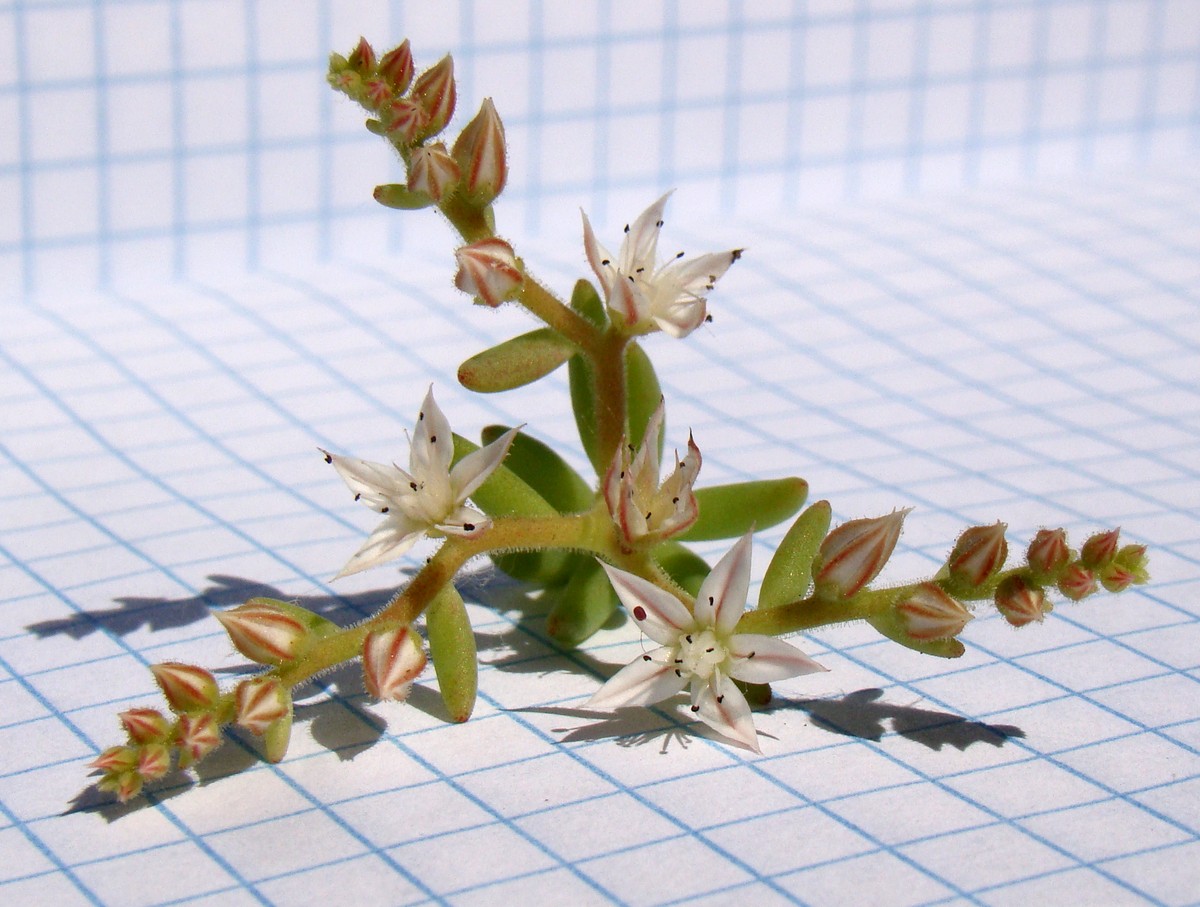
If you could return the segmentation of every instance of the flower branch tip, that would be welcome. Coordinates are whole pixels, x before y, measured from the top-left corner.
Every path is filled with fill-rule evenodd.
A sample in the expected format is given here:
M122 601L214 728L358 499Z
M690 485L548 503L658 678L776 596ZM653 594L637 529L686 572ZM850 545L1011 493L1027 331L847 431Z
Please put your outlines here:
M876 577L892 554L899 538L904 518L911 511L906 508L878 518L858 519L841 524L822 541L814 571L816 587L821 594L838 598L850 598Z
M408 626L369 633L364 642L362 661L365 685L371 696L381 700L403 701L407 699L413 682L425 668L427 660L424 650L418 638Z

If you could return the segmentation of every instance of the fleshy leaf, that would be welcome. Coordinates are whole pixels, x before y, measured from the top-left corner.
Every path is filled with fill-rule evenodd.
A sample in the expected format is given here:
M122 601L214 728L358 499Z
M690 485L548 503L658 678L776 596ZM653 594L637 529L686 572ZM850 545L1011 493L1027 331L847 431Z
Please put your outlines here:
M542 442L524 434L517 434L504 464L562 514L584 511L591 505L594 493L582 478L553 450ZM517 580L544 586L557 584L566 580L574 559L567 553L558 549L532 552L516 552L492 555L492 560L500 570ZM481 434L485 444L502 435L506 429L502 426L487 426Z
M682 588L693 596L697 594L701 585L711 570L709 564L693 551L674 541L669 541L660 545L654 549L654 556L660 567Z
M597 327L604 327L607 321L604 305L595 287L586 279L579 279L574 286L570 302L570 307L589 320Z
M568 362L570 395L573 412L582 445L598 476L603 476L609 464L602 461L598 447L596 408L596 396L594 370L587 358L576 353ZM575 285L570 304L572 308L598 327L603 327L606 323L605 308L595 288L590 282L580 279Z
M800 515L780 543L765 573L759 595L758 608L771 608L801 599L807 594L811 581L813 564L821 542L827 534L831 520L830 502L822 500L813 504Z
M418 210L432 206L436 202L424 192L414 191L402 184L384 184L376 187L374 191L375 200L386 207L403 210Z
M453 720L457 722L467 721L473 711L478 686L476 643L463 600L453 585L448 583L434 598L425 612L426 626L432 661L443 700Z
M471 499L482 511L490 516L520 515L525 516L554 516L557 512L548 502L514 472L501 463L488 477L485 482L471 493ZM456 434L454 438L454 462L481 448L472 442Z
M946 658L957 658L964 654L966 648L957 638L947 638L931 640L918 640L907 634L891 608L887 613L867 617L867 621L882 635L900 644L923 654Z
M619 600L602 568L594 558L576 555L572 560L571 579L559 590L555 590L556 600L547 617L546 630L556 641L568 646L575 646L585 641L608 621L619 606Z
M628 441L635 449L640 447L649 421L663 398L661 387L650 358L639 344L635 341L629 344L626 351L627 417ZM659 458L661 462L666 428L664 419L656 441Z
M693 525L678 537L682 541L703 541L740 536L751 530L760 530L774 525L791 516L802 506L807 495L808 485L803 479L791 478L755 481L702 488L695 491L699 506L699 517Z
M574 346L557 332L549 328L542 328L512 338L473 356L459 366L458 379L463 386L480 393L492 393L509 390L529 384L551 373L567 361L575 351Z
M543 442L525 433L519 433L514 439L504 465L528 484L561 513L567 514L580 512L592 507L595 494L590 485L554 450ZM499 437L507 430L505 426L491 425L482 430L482 440L485 445Z

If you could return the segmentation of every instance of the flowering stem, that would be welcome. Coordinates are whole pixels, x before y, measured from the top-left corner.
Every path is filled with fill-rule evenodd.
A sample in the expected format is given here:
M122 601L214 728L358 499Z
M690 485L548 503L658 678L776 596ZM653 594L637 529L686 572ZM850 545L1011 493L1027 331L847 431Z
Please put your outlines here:
M602 336L602 343L592 356L596 386L596 407L598 458L601 463L610 463L620 445L626 441L627 428L627 398L625 353L630 337L610 327Z

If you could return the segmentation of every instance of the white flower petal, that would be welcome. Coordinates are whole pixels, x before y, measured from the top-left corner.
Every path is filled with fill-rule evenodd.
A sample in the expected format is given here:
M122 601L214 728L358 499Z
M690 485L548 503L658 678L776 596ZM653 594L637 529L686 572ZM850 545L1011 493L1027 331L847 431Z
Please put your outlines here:
M726 737L747 747L757 753L761 753L749 705L737 686L728 678L715 673L711 682L703 685L694 697L693 711L703 722Z
M338 456L322 450L327 462L331 463L338 474L357 497L372 506L377 506L388 498L408 492L411 478L406 472L393 465L377 463L354 458Z
M674 645L682 635L693 628L694 623L692 615L679 599L672 594L635 575L601 562L618 596L643 632L660 645L667 646Z
M607 297L610 290L610 286L615 271L612 265L610 253L597 241L592 227L586 213L581 211L583 225L585 253L590 266L600 282L602 290Z
M522 427L516 427L506 432L487 445L464 456L454 467L450 474L450 483L454 499L461 502L471 495L491 474L504 460L515 437Z
M686 297L664 306L656 306L652 308L651 315L652 319L662 332L675 339L682 339L704 323L707 313L705 299L698 297Z
M435 528L444 533L466 537L474 537L491 527L491 520L484 514L468 506L460 506L455 512L442 521L436 524Z
M718 562L702 584L698 593L695 608L695 614L698 625L714 627L718 634L723 636L731 633L744 611L749 584L752 546L752 533L746 533Z
M728 644L731 661L728 671L733 678L750 683L765 683L828 670L787 642L773 637L755 634L738 634L731 637Z
M447 419L434 399L431 386L421 406L411 445L410 469L419 479L448 474L453 455L453 440L451 428Z
M620 269L625 274L634 274L640 267L650 271L656 267L657 242L663 219L666 204L672 192L667 192L647 208L627 229L621 252Z
M623 274L618 273L613 276L607 291L607 303L611 311L620 316L629 327L638 323L648 316L649 305L644 294L634 281Z
M662 270L662 277L668 277L677 284L682 292L700 296L713 288L713 284L727 271L740 255L740 251L733 252L707 253L691 259L678 259L667 264Z
M401 556L412 547L426 529L423 525L415 524L402 514L396 514L391 516L376 528L361 547L334 578L336 579L353 574Z
M671 662L670 649L662 648L639 657L612 676L592 697L586 705L603 708L612 708L635 705L650 705L661 701L681 691L688 682L679 673Z

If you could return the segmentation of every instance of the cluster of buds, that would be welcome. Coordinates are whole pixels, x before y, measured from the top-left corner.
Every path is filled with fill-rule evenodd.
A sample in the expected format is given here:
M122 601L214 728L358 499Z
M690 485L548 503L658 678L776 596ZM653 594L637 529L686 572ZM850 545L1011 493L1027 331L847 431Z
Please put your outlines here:
M171 710L171 717L153 708L137 708L121 713L119 717L128 739L126 744L107 748L90 766L104 773L98 784L99 789L114 793L122 803L138 795L144 784L165 777L174 767L184 771L216 749L221 743L221 726L231 721L263 739L267 758L278 762L286 750L290 733L292 709L290 694L277 679L265 675L240 682L231 695L222 695L213 674L197 666L171 662L154 665L150 668Z
M1119 546L1119 530L1115 529L1094 534L1086 540L1078 555L1068 547L1065 531L1061 529L1044 529L1037 533L1027 551L1027 569L1002 580L995 590L995 605L1009 622L1018 627L1041 619L1053 608L1046 598L1046 590L1053 588L1071 601L1078 601L1094 593L1101 587L1110 592L1122 591L1132 585L1145 583L1148 578L1145 546L1134 544Z
M448 55L417 76L408 40L379 57L365 38L346 56L331 54L328 79L334 88L350 96L373 115L367 127L389 139L407 165L407 184L378 186L375 198L390 207L411 208L441 203L454 193L473 206L485 207L502 192L507 178L507 150L503 125L490 98L484 99L476 116L463 129L451 147L436 139L449 123L455 111L457 94L452 57Z

